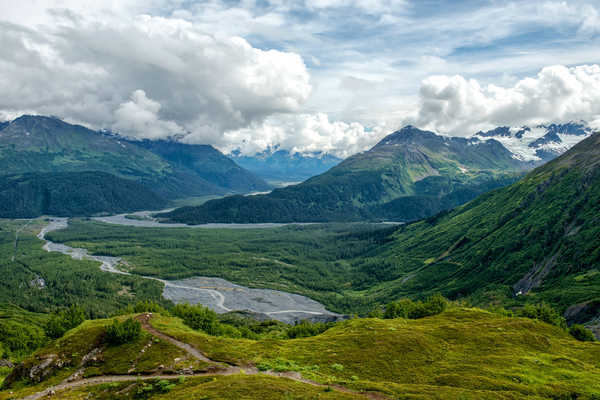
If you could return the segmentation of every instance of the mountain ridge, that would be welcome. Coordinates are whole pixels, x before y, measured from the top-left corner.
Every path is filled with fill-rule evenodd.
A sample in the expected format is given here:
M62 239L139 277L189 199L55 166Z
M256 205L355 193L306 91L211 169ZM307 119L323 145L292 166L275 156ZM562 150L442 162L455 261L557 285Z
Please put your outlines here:
M535 169L513 185L487 193L455 209L399 228L393 236L394 242L380 256L395 264L390 281L374 289L378 294L393 298L406 295L434 293L439 292L451 298L466 297L477 303L515 304L532 296L556 305L564 312L570 307L597 301L600 276L596 273L600 260L598 241L600 221L600 133L594 133L561 156ZM577 320L577 313L571 312L571 318Z
M144 185L161 196L170 199L211 194L244 193L269 187L264 181L240 167L211 146L176 144L170 145L163 141L159 141L151 145L142 141L135 141L110 133L94 131L80 125L73 125L54 117L24 115L5 124L0 131L0 167L5 174L99 171L110 173L118 177L132 179ZM171 146L180 150L184 148L192 162L188 165L183 165L175 159L169 157Z
M197 223L214 222L309 222L355 220L380 218L404 221L421 218L472 199L483 191L513 182L528 165L514 158L510 152L495 140L486 140L444 137L408 126L389 135L368 151L351 156L321 175L313 177L300 184L274 190L270 194L245 197L235 196L210 201L199 207L186 207L161 216L180 222ZM385 204L405 197L407 204L406 210L400 203L386 208Z

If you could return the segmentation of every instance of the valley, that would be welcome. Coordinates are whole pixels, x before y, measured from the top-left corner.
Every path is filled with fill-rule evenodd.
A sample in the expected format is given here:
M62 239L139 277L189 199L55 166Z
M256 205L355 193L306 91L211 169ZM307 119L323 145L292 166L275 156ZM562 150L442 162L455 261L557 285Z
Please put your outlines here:
M491 191L463 205L405 225L363 222L224 224L193 225L164 223L149 211L101 217L19 219L0 221L0 245L10 256L3 259L3 304L14 303L0 322L0 338L4 356L18 364L7 370L1 398L40 398L47 395L63 398L134 398L144 391L146 398L183 398L201 390L218 398L253 397L263 389L265 398L328 396L332 398L562 398L595 398L600 392L597 386L599 348L591 332L598 329L597 235L600 198L598 190L600 134L594 134L554 160L531 171L515 183ZM64 314L46 314L78 303L88 320L74 324L54 341L47 334L48 324ZM141 321L138 335L117 345L106 340L110 327L128 321ZM25 331L9 341L11 333L22 325ZM235 392L227 389L232 384L239 385Z
M313 319L326 320L335 320L341 316L327 311L321 304L302 296L268 289L251 289L231 283L222 279L196 276L182 280L166 280L155 277L140 276L144 279L154 280L164 285L162 297L175 303L201 304L219 313L235 311L249 311L259 317L266 319L272 318L287 323ZM99 262L101 271L117 274L130 275L130 273L119 269L127 266L120 257L89 255L86 249L76 248L46 240L46 235L51 232L69 227L67 219L52 219L47 226L43 227L37 237L46 242L42 248L49 252L57 252L67 255L76 260L90 260Z
M155 0L149 1L5 0L0 9L0 242L0 400L600 400L600 2L592 0L485 1L347 0Z

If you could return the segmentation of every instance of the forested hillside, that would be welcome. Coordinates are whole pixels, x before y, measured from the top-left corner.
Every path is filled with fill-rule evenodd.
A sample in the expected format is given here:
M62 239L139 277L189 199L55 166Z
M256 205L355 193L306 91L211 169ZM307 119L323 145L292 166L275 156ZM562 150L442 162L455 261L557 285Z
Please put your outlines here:
M41 173L99 171L136 181L162 197L169 199L215 194L244 193L268 187L265 182L243 169L212 147L163 142L132 141L113 134L91 130L82 126L69 124L55 117L33 116L26 115L0 126L0 171L4 174Z
M31 218L43 215L66 216L82 216L100 213L121 213L138 210L153 209L161 209L167 205L167 201L160 197L140 183L102 172L94 171L84 172L32 173L17 175L0 176L0 218Z
M380 287L378 293L388 298L418 293L422 295L439 291L453 298L468 296L477 302L506 304L529 299L546 300L563 310L575 306L569 313L572 320L582 322L576 314L587 315L586 322L600 317L597 307L600 290L600 173L600 132L578 144L562 156L535 170L513 185L484 195L469 203L452 211L400 228L394 235L394 244L382 256L397 266L390 272L392 281Z
M210 201L201 206L180 208L162 216L174 221L187 223L230 222L242 223L255 222L285 222L348 221L382 219L400 221L409 221L429 216L468 201L482 193L514 182L530 164L516 160L508 150L495 140L481 141L477 139L451 138L441 136L409 126L386 137L369 151L352 156L323 174L312 178L300 184L276 190L269 194L250 197L236 196Z

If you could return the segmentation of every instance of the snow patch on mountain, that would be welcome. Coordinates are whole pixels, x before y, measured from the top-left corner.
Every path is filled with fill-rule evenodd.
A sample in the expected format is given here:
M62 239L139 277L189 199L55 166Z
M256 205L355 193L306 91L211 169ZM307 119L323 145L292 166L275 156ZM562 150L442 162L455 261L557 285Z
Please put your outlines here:
M515 158L524 161L538 162L543 161L547 161L563 153L580 141L592 134L592 130L584 120L577 122L570 122L562 124L543 124L533 127L521 126L523 127L500 127L484 132L477 132L474 137L484 140L488 140L492 139L496 140L513 153Z

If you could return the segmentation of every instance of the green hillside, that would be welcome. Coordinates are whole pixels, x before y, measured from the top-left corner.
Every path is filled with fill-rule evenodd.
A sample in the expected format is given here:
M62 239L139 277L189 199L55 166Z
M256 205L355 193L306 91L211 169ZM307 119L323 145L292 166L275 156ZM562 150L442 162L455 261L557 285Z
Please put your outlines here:
M19 175L0 176L0 218L31 218L43 215L70 216L92 215L98 213L121 213L130 211L150 209L160 209L166 206L167 202L143 185L132 180L120 178L104 172L92 171L88 172L30 173Z
M205 230L133 229L86 222L74 222L67 230L53 233L53 239L89 249L94 252L123 256L132 265L131 272L175 279L197 275L219 276L244 285L267 287L306 294L338 312L367 312L376 304L382 304L404 296L420 297L439 292L452 299L465 298L475 304L517 306L533 302L547 301L564 313L570 323L598 324L600 315L600 154L600 134L595 134L550 163L538 168L513 185L496 190L453 210L405 226L382 229L357 225L322 225L292 226L271 230Z
M346 221L380 219L406 221L427 217L466 202L485 192L514 182L528 165L514 159L509 151L495 140L481 141L477 139L449 138L440 136L408 126L386 137L369 151L352 156L325 173L297 185L275 190L271 194L254 196L234 196L211 201L197 207L184 207L162 216L174 221L189 223L232 222L240 223L259 222L287 222Z
M244 193L267 187L266 183L243 169L212 147L180 144L168 145L168 142L157 142L153 143L129 141L117 136L91 130L81 126L69 124L56 118L26 115L18 118L0 128L0 169L3 174L44 173L94 171L106 172L119 177L133 179L149 188L160 196L168 199L238 192ZM193 166L184 164L168 156L169 151L163 150L174 146L192 158Z
M579 311L598 317L598 304L600 289L600 171L600 134L597 133L574 147L562 156L530 173L520 181L506 188L494 191L450 212L400 228L394 235L394 244L380 255L396 265L395 279L377 288L378 295L392 298L418 293L424 295L438 291L452 298L468 296L478 302L500 302L506 304L528 299L545 300L563 309L580 304ZM577 313L570 312L571 320L578 320ZM592 308L583 306L589 302Z
M51 392L62 399L90 398L215 399L303 399L307 398L438 399L593 399L600 395L600 344L577 341L559 328L536 320L506 317L478 309L452 308L441 314L416 320L398 319L356 319L342 322L316 336L298 339L267 339L253 340L211 336L187 327L180 319L157 314L137 317L142 321L142 334L117 346L106 341L106 327L113 323L109 320L88 321L37 352L7 378L0 399L41 395Z
M167 161L177 169L189 171L203 179L216 185L220 188L218 193L264 191L271 188L265 181L238 165L232 160L213 147L208 145L188 144L163 140L144 140L132 143L138 146L149 150Z

